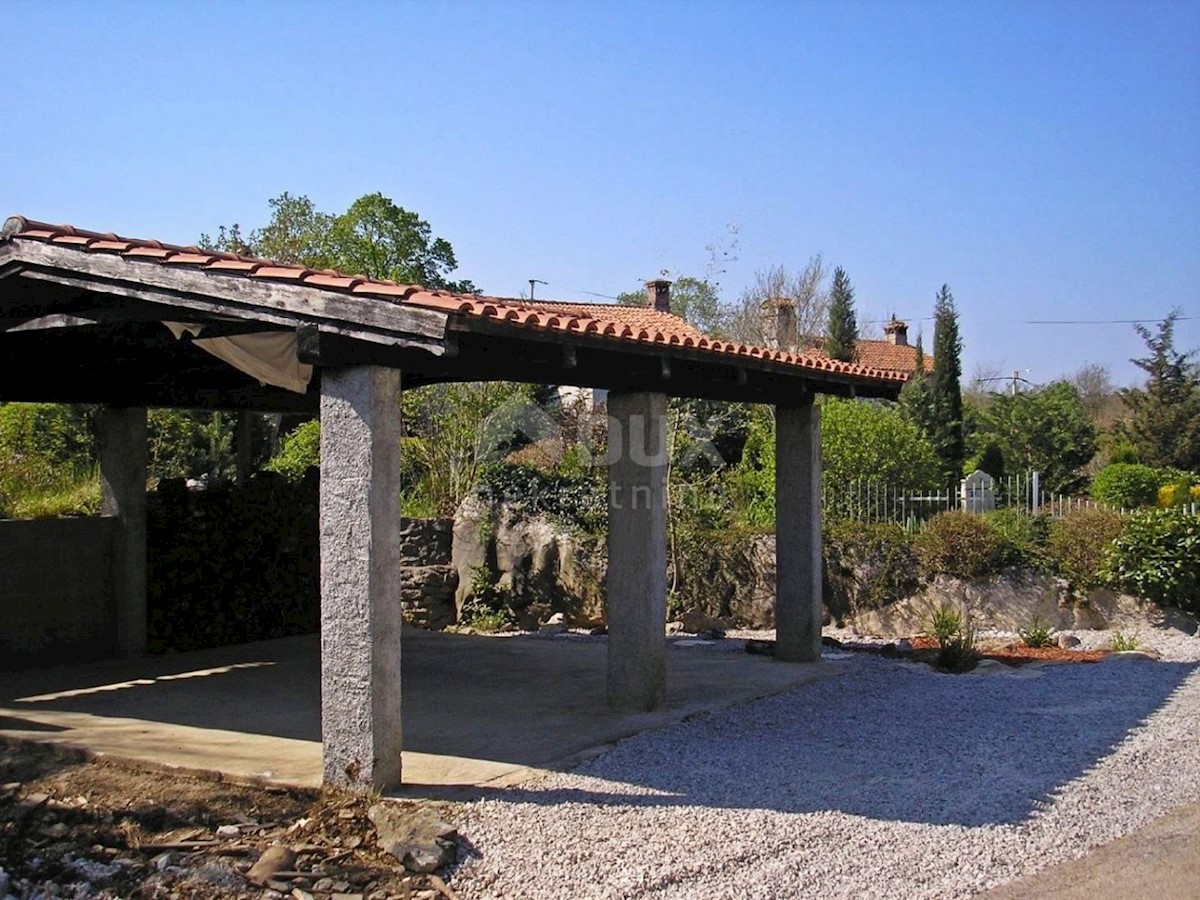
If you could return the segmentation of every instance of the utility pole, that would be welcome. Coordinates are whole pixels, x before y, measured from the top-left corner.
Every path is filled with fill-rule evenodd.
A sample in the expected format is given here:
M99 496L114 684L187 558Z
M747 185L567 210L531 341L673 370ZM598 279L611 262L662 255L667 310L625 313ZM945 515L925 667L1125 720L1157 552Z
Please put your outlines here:
M548 285L548 282L533 278L529 278L530 292L529 297L530 301L534 301L535 287L536 284Z

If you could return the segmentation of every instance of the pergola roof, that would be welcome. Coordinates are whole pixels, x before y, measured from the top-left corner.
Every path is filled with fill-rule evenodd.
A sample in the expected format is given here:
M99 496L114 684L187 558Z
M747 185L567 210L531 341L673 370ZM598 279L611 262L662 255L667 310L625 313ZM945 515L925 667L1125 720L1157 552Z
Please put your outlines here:
M315 410L314 384L305 395L260 384L172 336L160 323L169 321L199 324L198 338L280 331L295 334L298 358L317 370L329 366L376 364L401 368L409 385L440 381L505 379L764 402L800 401L815 392L894 398L910 372L835 361L821 355L788 353L710 338L673 314L643 307L528 301L449 292L97 232L12 217L0 233L0 399L53 399L155 405L184 405L300 411Z

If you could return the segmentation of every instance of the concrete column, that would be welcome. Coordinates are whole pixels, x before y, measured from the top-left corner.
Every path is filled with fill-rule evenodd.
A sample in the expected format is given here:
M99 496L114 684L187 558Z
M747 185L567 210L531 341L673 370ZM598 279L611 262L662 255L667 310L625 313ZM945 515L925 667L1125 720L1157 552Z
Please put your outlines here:
M610 393L608 398L609 508L606 594L608 630L608 694L611 705L618 709L644 711L659 707L665 700L665 632L667 545L667 471L666 396L659 393Z
M252 473L251 468L253 444L253 430L252 413L241 409L237 414L235 441L236 463L236 482L239 487L247 483Z
M100 514L114 517L118 520L113 557L113 588L116 610L116 638L118 651L125 656L138 656L146 651L147 629L147 511L146 496L147 464L147 412L145 408L125 408L105 407L98 413L97 422L102 497Z
M401 774L401 619L399 541L400 517L400 372L376 366L322 371L320 415L321 422L320 503L322 722L324 781L360 789L384 789L399 785Z
M810 401L802 406L776 408L776 544L777 548L776 629L776 658L796 662L816 661L820 658L822 616L821 483L820 408Z

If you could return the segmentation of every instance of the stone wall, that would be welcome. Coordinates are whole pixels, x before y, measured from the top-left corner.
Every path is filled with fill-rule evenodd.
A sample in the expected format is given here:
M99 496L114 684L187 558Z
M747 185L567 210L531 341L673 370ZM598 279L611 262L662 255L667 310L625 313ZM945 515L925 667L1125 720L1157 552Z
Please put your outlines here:
M116 654L115 604L111 591L111 569L116 520L107 517L29 520L0 520L0 671L111 657Z
M406 622L423 628L440 629L457 622L456 591L459 585L459 574L452 564L453 519L404 519L400 535L400 563L403 567L401 597L403 613Z

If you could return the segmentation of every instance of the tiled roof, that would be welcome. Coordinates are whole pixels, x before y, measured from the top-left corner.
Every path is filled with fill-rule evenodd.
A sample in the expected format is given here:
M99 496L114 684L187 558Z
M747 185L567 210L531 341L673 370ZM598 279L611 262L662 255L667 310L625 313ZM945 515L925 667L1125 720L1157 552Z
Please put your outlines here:
M896 345L886 340L869 340L861 339L856 342L854 362L867 368L885 369L912 373L916 368L916 347L912 345ZM823 357L827 357L823 340L815 339L805 348L806 352ZM927 373L933 370L933 356L924 355L924 368Z
M916 347L909 345L895 345L888 341L870 340L859 340L856 345L855 362L868 367L900 370L911 372L916 369ZM924 368L927 373L933 370L933 356L924 355Z
M149 240L124 237L13 217L5 223L0 239L37 241L89 253L113 255L131 261L157 263L165 268L186 267L225 277L241 277L253 280L297 284L376 301L397 303L444 312L465 319L489 319L517 328L591 335L613 340L694 349L708 353L771 361L806 370L873 381L904 382L912 369L890 369L878 365L837 362L817 353L789 353L710 338L674 315L647 308L615 305L560 303L461 294L328 271L317 271L289 264Z

